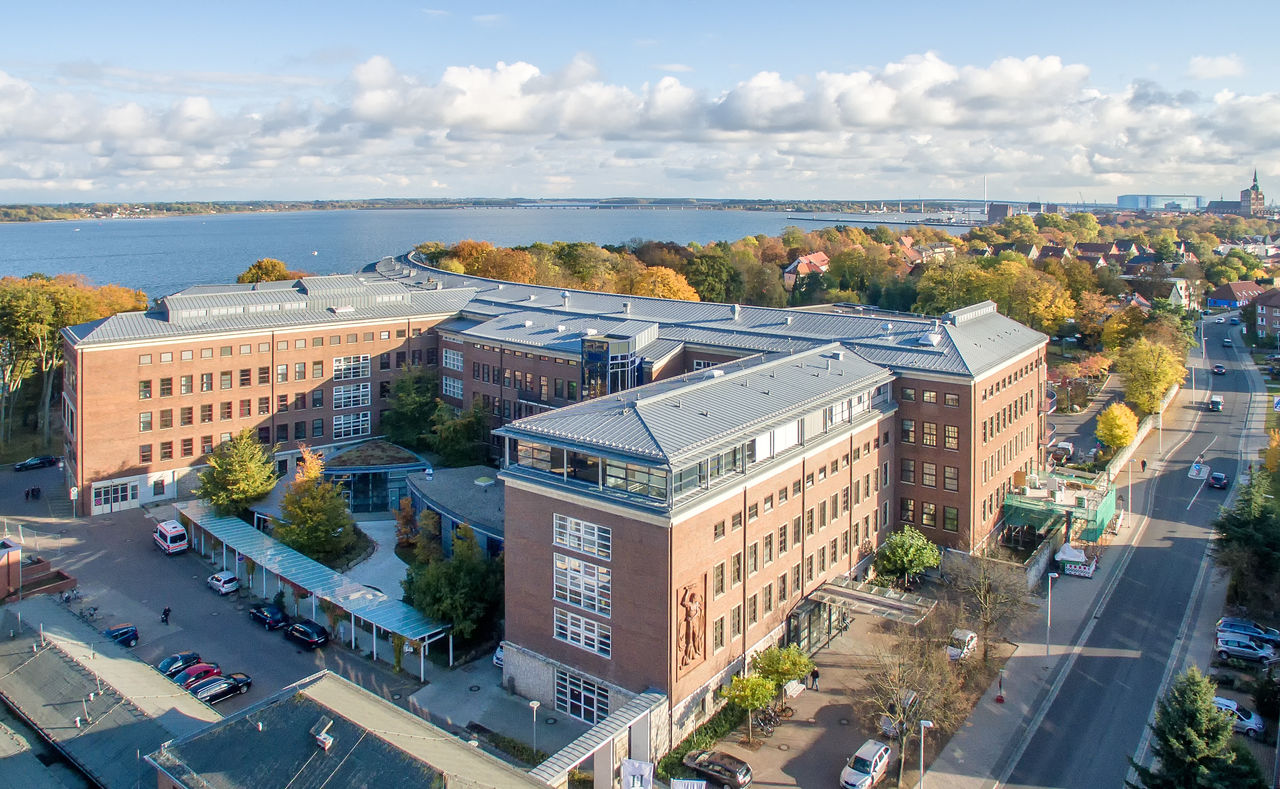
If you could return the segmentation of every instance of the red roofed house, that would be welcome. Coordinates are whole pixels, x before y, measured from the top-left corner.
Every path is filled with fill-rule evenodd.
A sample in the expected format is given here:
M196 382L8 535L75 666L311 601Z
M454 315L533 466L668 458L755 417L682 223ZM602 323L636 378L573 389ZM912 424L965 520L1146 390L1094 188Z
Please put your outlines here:
M1268 289L1252 281L1242 281L1226 283L1213 290L1207 297L1206 304L1209 308L1224 307L1230 309L1236 309L1246 305Z
M789 265L784 271L784 284L787 289L792 289L797 279L814 273L819 274L825 273L829 267L829 257L823 252L819 251L798 258Z

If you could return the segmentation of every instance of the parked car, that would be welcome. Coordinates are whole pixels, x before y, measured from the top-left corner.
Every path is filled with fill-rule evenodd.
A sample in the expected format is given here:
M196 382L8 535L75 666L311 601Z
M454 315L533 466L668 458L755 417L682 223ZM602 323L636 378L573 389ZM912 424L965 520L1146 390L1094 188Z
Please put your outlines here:
M1224 365L1220 364L1215 364L1212 368L1212 373L1215 375L1226 375L1226 369Z
M13 468L15 472L19 472L48 467L56 466L60 459L55 456L35 456L14 464Z
M232 696L248 692L252 683L251 677L243 673L237 672L228 675L212 677L204 679L191 686L188 690L198 699L207 703L212 704Z
M1232 347L1233 345L1232 339L1228 337L1223 339L1222 343L1223 347Z
M890 758L890 746L881 742L869 739L861 745L849 760L839 776L842 789L869 789L881 780L886 774Z
M1064 441L1058 443L1053 449L1050 456L1056 461L1061 461L1070 460L1075 453L1075 446L1070 442Z
M1229 477L1223 473L1219 472L1213 472L1210 476L1208 480L1209 487L1220 489L1226 489L1229 485Z
M751 785L752 775L750 766L740 759L724 752L707 750L696 750L688 752L683 760L684 765L714 786L722 786L731 789L742 789Z
M1218 633L1231 633L1244 635L1271 645L1280 645L1280 633L1277 629L1263 626L1249 619L1236 617L1225 617L1218 620L1216 627Z
M885 737L896 738L902 734L900 716L897 715L897 705L890 704L889 711L894 717L889 714L882 715L879 722L881 732ZM910 708L918 703L918 695L913 691L907 690L902 693L901 703L904 708Z
M215 663L202 662L193 665L179 673L173 678L175 682L185 689L189 689L201 681L213 677L221 676L221 668Z
M172 678L187 668L201 662L201 656L192 650L171 655L161 660L157 665L157 669L167 677Z
M164 553L171 555L187 550L189 543L188 535L184 526L176 520L169 520L157 524L153 533L153 544Z
M954 629L951 634L946 647L948 658L953 661L968 658L975 650L977 645L978 637L974 631L963 629Z
M234 572L228 570L224 570L210 576L207 580L208 586L221 595L225 595L240 589L240 583Z
M1216 653L1220 660L1235 658L1264 663L1273 663L1276 659L1276 653L1274 648L1259 640L1254 639L1242 634L1219 632L1216 638Z
M310 619L292 623L284 631L285 638L298 643L310 649L314 649L324 645L329 639L330 635L326 628Z
M136 626L127 623L123 623L108 628L103 631L103 635L126 647L132 648L138 643L138 631Z
M264 625L267 630L275 630L288 625L292 619L280 608L273 604L261 604L250 607L249 612L250 618Z
M501 669L504 664L504 651L503 647L500 643L494 652L492 659L493 665Z
M1213 702L1217 708L1227 713L1232 722L1234 732L1243 734L1251 739L1260 739L1265 731L1265 722L1262 717L1255 712L1241 706L1235 701L1220 697L1214 697Z
M1280 362L1280 354L1271 354L1266 356L1265 360L1269 362Z

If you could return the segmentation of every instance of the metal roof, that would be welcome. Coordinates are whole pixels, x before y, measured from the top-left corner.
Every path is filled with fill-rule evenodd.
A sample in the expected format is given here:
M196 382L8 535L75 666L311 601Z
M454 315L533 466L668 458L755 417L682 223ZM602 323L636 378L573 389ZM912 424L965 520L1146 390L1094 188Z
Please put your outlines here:
M647 691L639 694L594 726L590 730L529 772L530 776L552 786L559 786L569 772L602 747L608 746L634 723L649 714L665 710L668 700L666 695L655 691Z
M837 579L823 584L810 595L810 599L814 599L844 608L856 613L869 614L913 626L918 624L937 606L937 601L926 597L897 591L893 589L845 579Z
M503 314L472 326L458 330L468 338L496 342L508 342L573 353L581 352L582 339L595 336L603 337L636 338L656 331L657 327L655 323L593 316L554 316L524 310Z
M219 515L207 506L196 503L176 505L179 512L230 548L252 560L259 566L337 605L346 611L386 631L398 634L410 640L423 640L448 630L449 626L426 617L411 606L357 582L284 545L240 519Z
M830 344L803 354L755 356L727 363L712 370L703 370L537 414L500 428L496 433L534 441L566 442L611 450L662 463L674 464L729 435L742 435L789 412L796 412L817 402L834 401L843 395L869 389L890 380L890 372L857 356L840 344Z

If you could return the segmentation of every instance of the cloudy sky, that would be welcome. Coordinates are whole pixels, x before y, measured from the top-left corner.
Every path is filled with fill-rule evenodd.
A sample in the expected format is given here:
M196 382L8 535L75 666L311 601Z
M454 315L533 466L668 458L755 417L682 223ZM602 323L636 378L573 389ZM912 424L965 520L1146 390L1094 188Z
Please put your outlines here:
M1264 190L1280 193L1280 87L1271 61L1280 3L1240 0L1228 6L1201 2L1026 4L1002 2L638 2L298 2L130 3L25 3L7 10L0 31L0 202L512 196L540 197L669 196L752 198L846 198L981 197L985 175L993 198L1110 201L1123 192L1164 192L1235 196L1257 166Z

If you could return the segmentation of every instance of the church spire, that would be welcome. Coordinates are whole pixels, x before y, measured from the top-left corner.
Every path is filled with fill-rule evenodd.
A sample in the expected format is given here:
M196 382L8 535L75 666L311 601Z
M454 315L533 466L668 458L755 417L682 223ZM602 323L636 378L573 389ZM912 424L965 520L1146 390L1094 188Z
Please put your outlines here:
M1253 176L1252 191L1259 191L1259 188L1256 167Z

